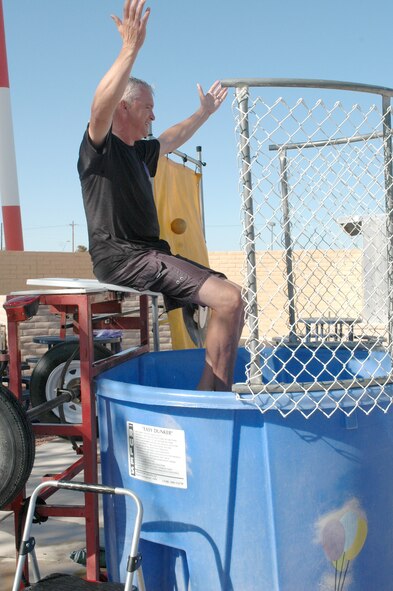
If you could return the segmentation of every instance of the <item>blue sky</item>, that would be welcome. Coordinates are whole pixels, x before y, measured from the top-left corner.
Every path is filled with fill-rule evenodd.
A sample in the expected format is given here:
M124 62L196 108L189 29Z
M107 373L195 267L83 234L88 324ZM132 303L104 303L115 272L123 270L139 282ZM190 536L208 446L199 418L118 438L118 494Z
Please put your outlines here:
M392 10L389 0L371 2L364 0L296 0L197 0L152 0L147 4L152 8L147 37L132 74L150 81L155 88L156 118L153 130L155 135L188 115L198 107L196 83L200 82L205 91L215 79L243 77L275 77L331 79L393 87L390 29ZM120 47L120 38L109 14L122 15L122 0L3 0L14 131L25 250L71 251L72 221L75 225L75 245L88 243L76 164L79 144L88 120L91 100L98 81L115 58ZM194 157L196 145L201 145L207 165L204 169L204 195L208 250L239 250L241 229L236 148L231 95L223 106L182 150Z

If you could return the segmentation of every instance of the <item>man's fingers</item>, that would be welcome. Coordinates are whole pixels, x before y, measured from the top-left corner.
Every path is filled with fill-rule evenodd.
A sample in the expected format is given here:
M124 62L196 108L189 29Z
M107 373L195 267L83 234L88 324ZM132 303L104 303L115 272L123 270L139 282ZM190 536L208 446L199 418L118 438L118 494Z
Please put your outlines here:
M221 102L222 101L226 98L226 97L228 93L228 88L221 88L219 92L218 91L217 96Z
M208 93L212 94L214 97L216 93L217 95L217 90L222 87L221 86L219 79L216 81L215 81L209 90Z
M130 5L131 0L125 0L123 7L123 19L125 20L129 17Z
M145 0L134 0L133 5L135 2L136 6L134 14L134 19L136 20L140 20L141 18L145 2Z
M115 15L111 15L112 20L113 20L117 27L118 28L122 25L122 21Z

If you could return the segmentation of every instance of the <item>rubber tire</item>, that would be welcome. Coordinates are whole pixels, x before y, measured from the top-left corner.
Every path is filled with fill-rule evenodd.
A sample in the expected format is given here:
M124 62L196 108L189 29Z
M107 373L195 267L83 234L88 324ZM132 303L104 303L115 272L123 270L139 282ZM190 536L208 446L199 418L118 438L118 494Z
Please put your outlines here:
M27 416L22 404L13 394L10 390L0 385L0 501L0 510L14 500L23 488L29 477L33 466L35 455L35 439L31 423Z
M52 379L51 375L54 371L59 379L62 372L60 366L65 364L74 352L79 343L72 342L57 344L47 351L37 363L32 373L30 381L30 402L33 407L37 406L45 402L49 399L47 391L47 382ZM55 409L42 413L38 418L39 421L45 423L60 423L61 421ZM95 360L99 360L111 356L112 353L104 346L98 343L94 343L94 356ZM70 368L80 368L80 364L75 362L79 361L79 351L71 363ZM66 423L80 423L81 419L73 421L66 421ZM67 388L67 375L66 373L64 388ZM76 403L67 403L74 404L74 408Z

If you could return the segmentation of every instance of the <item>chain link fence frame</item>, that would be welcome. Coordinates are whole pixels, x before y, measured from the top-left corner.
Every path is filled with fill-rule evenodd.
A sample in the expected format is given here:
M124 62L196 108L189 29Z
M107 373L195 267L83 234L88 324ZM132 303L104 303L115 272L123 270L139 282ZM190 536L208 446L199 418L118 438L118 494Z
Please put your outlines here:
M334 81L290 79L236 79L222 81L222 86L234 88L233 110L238 147L239 179L243 223L242 244L245 257L243 291L246 307L248 334L245 346L250 356L246 382L233 387L239 399L253 402L263 412L276 409L284 416L296 410L307 418L319 411L328 417L339 409L349 417L357 408L368 414L376 407L387 413L393 401L393 180L391 100L393 89Z

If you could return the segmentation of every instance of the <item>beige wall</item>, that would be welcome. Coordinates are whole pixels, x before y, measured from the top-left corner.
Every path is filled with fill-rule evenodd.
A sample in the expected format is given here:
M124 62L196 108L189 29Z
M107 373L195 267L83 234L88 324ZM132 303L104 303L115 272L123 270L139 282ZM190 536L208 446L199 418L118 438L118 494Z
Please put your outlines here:
M297 251L294 255L294 268L298 290L296 302L298 316L311 316L317 313L355 317L361 314L362 302L361 275L361 251L309 251ZM89 253L10 252L0 251L0 294L4 295L30 288L26 284L27 278L55 277L93 278ZM260 308L259 327L262 338L287 335L288 305L284 256L282 251L264 251L257 254L258 297ZM43 309L34 319L21 325L22 356L40 354L45 349L30 345L32 337L38 334L55 334L58 329L58 320ZM243 285L244 255L242 251L209 252L210 267L225 273L230 280ZM171 348L169 327L164 318L160 328L161 349ZM5 313L0 305L0 323L5 324ZM129 335L126 344L133 343L133 336ZM135 302L131 301L130 306L135 306Z
M89 253L29 252L0 251L0 295L0 324L7 324L6 315L2 305L7 295L17 291L33 290L34 286L25 285L27 279L46 277L94 278ZM42 306L36 316L30 320L20 324L20 341L22 358L41 356L46 350L46 346L33 343L33 338L39 335L54 335L59 333L59 322L57 317L49 312L47 307ZM169 325L164 322L160 327L160 347L164 350L171 347L170 331ZM138 335L136 331L126 331L122 346L126 347L135 346L138 342ZM124 309L138 307L138 299L130 297L126 303Z
M91 263L89 254L84 252L78 253L40 252L32 252L0 251L0 294L8 294L13 291L27 290L26 283L27 278L54 277L93 278Z
M357 250L310 250L296 250L293 254L293 269L296 292L295 302L296 310L296 317L331 316L358 318L362 314L363 296L361 258L361 251ZM285 259L285 252L277 250L256 252L259 333L261 340L268 340L288 334L288 298ZM214 252L209 254L211 267L224 272L232 280L241 285L245 284L245 261L243 252ZM242 335L247 337L247 327Z

